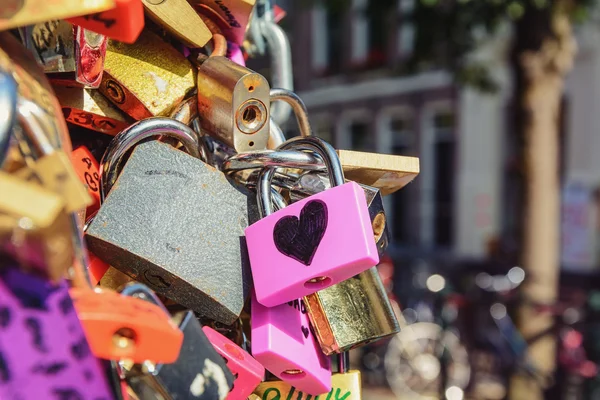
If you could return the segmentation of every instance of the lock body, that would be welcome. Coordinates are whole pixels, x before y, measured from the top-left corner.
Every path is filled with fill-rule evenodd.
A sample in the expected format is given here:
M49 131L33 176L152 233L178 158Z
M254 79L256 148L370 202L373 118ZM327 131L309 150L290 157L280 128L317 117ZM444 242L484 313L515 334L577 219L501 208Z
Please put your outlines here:
M252 354L266 369L279 378L310 394L315 395L328 392L331 388L331 368L329 359L322 353L311 331L304 303L297 299L279 306L269 308L261 306L252 295L251 312L251 324Z
M93 398L102 399L113 399L100 360L93 356L70 298L67 283L63 281L55 286L41 277L23 272L9 262L3 259L0 278L0 307L2 318L0 333L0 374L3 383L0 387L0 398L9 399Z
M103 35L90 31L78 26L74 26L65 20L52 20L19 29L25 45L43 67L50 80L58 84L73 85L75 84L93 88L98 88L102 76L106 52L107 38Z
M244 190L233 185L221 172L193 157L166 144L154 141L137 145L117 181L87 231L86 237L91 251L104 261L135 279L146 284L159 293L207 317L231 325L239 316L250 288L250 271L243 241L243 233L249 222L258 219L255 205Z
M263 76L248 69L224 57L208 57L199 67L198 74L198 110L200 117L200 125L207 133L222 141L239 152L243 152L260 149L266 149L269 137L270 93L269 83Z
M328 355L349 350L389 336L399 332L400 328L376 267L370 269L330 287L307 296L304 299L310 320L314 329L315 334L323 352Z
M337 150L338 156L342 164L346 178L353 180L359 183L379 188L383 197L395 192L413 180L419 174L419 159L416 157L409 157L393 155L361 152L346 150Z
M131 373L128 379L129 385L140 398L155 398L154 391L169 393L171 399L224 400L232 387L234 379L222 358L213 347L204 333L200 324L191 311L177 313L174 319L180 321L179 326L184 336L182 347L179 356L173 364L160 364L155 366L153 373L144 373L138 370Z
M250 400L269 400L273 399L298 400L310 400L311 397L314 400L362 400L361 380L360 371L349 371L346 373L342 373L332 375L331 382L331 390L325 393L312 397L308 394L286 382L278 381L262 382L255 390Z
M73 244L71 240L71 227L69 218L64 208L64 202L60 196L44 188L26 182L14 176L0 171L0 193L10 193L10 196L0 196L0 245L3 250L10 254L26 267L34 268L49 278L52 282L61 282L73 261ZM21 220L27 221L28 226L23 229L18 228ZM14 233L18 232L18 240L14 240Z
M210 18L218 24L227 38L238 45L242 45L250 19L256 0L188 0L198 12Z
M94 131L113 136L131 124L133 120L116 107L110 102L97 90L72 87L62 87L58 86L53 88L61 105L64 118L68 122Z
M244 400L249 396L262 380L264 377L265 368L249 354L227 338L208 326L204 326L203 330L206 335L219 354L226 360L228 369L234 374L235 379L233 388L227 396L227 400Z
M349 182L317 194L292 204L258 221L246 229L246 236L257 300L265 306L272 307L321 290L351 277L377 264L379 259L367 206L363 189L357 183Z
M109 40L105 62L105 69L99 91L117 107L134 119L139 120L154 116L168 116L172 110L184 97L188 92L194 89L196 80L195 72L189 61L175 49L150 31L144 30L134 44L127 44L112 40Z
M99 209L100 205L100 186L99 166L97 160L85 146L80 146L71 153L71 159L74 168L80 180L87 188L88 193L92 199L93 202L87 206L86 213L87 216L91 215Z

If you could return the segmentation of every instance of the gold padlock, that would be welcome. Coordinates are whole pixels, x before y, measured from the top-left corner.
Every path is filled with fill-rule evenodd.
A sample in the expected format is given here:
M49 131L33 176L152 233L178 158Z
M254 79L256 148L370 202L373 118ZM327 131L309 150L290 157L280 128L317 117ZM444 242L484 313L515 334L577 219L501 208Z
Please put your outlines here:
M242 45L251 16L255 6L256 0L188 0L198 12L204 15L217 23L228 40L238 45Z
M62 197L42 187L28 183L10 174L0 171L0 193L10 193L0 197L0 249L17 259L21 265L43 271L53 282L63 279L67 270L72 264L74 251L71 236L71 220L65 209Z
M188 46L196 48L204 47L212 37L212 33L204 22L194 11L190 4L183 0L141 0L147 13L154 21L163 27L170 33Z
M113 136L132 124L134 121L111 103L98 91L91 89L74 87L54 87L55 93L62 107L63 115L67 122L98 132Z
M414 179L419 173L419 159L416 157L409 157L385 154L373 153L345 150L337 150L338 155L343 167L345 177L356 182L378 188L383 196L391 194L403 187Z
M107 42L106 36L75 26L64 20L52 20L24 27L19 29L23 43L32 53L36 59L43 67L50 80L55 84L71 86L75 85L95 88L99 86L102 74Z
M50 20L63 19L105 11L115 7L115 0L55 0L51 1L45 0L2 0L2 8L0 14L0 31Z
M198 113L200 117L200 125L208 134L217 138L238 152L266 149L270 134L270 89L267 80L261 75L235 63L223 56L215 56L203 60L198 71Z
M195 88L196 78L196 71L185 57L155 34L145 29L134 44L127 44L111 40L108 45L105 63L105 69L99 91L117 107L134 119L139 120L154 116L168 116L173 109L185 96L189 92Z

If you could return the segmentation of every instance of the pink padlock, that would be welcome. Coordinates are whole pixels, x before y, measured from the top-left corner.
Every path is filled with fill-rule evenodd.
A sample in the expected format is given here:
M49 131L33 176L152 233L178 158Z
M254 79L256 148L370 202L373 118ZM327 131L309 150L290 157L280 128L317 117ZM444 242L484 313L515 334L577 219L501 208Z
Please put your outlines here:
M268 370L282 380L304 392L313 395L317 395L329 392L331 388L331 371L330 360L321 350L311 331L303 300L297 299L285 304L270 308L265 307L258 303L253 295L251 301L251 327L252 355Z
M274 173L274 168L265 169L261 172L257 189L257 200L262 219L247 227L245 232L257 300L264 306L273 307L313 293L345 280L378 264L379 259L368 209L363 189L355 182L344 183L342 166L333 147L321 139L314 137L297 137L284 142L278 149L294 149L317 152L328 167L330 181L334 187L292 204L274 213L270 195L271 183Z
M233 387L227 396L226 400L246 400L258 385L262 381L264 377L265 368L249 354L238 346L233 342L208 326L204 326L202 329L217 352L226 360L228 369L234 374L235 379Z
M227 50L226 57L230 59L232 61L242 66L245 66L245 61L244 56L241 49L241 46L233 42L228 41L227 44Z

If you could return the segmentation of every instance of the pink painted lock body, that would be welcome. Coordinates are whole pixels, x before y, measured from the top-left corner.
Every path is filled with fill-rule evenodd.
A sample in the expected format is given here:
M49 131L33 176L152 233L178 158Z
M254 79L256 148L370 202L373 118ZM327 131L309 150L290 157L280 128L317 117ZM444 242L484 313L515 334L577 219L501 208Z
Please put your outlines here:
M208 326L204 326L202 329L215 349L222 357L226 359L227 366L236 378L233 387L227 396L226 400L245 400L254 390L263 379L264 377L265 368L249 354L238 346L233 342Z
M230 59L232 61L242 66L245 66L245 60L240 46L233 42L232 42L227 41L227 50L226 57Z
M363 189L354 181L324 191L292 204L260 220L245 229L245 233L257 300L261 304L268 307L276 306L326 288L347 279L378 264L379 259L368 209Z
M331 388L331 368L329 358L323 354L311 330L305 308L301 300L297 299L289 303L270 308L265 307L258 303L253 295L251 301L251 327L252 355L268 370L282 380L287 382L302 391L312 395L317 395L329 392ZM300 371L301 373L291 374L285 372Z

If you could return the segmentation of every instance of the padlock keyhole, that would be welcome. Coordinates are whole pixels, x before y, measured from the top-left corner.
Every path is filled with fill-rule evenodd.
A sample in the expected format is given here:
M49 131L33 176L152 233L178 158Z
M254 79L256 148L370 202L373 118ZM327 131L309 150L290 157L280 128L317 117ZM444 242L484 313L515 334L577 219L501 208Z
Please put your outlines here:
M331 278L324 276L319 276L321 277L316 277L309 280L304 283L304 286L309 289L323 289L329 287L331 284Z

